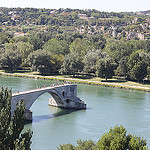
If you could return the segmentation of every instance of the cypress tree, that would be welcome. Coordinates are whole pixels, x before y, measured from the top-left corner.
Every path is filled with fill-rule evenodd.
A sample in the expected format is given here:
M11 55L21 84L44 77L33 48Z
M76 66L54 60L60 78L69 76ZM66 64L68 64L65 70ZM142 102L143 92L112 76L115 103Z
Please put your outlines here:
M11 113L11 100L12 94L11 90L5 89L2 87L1 86L0 93L0 149L3 150L30 150L32 132L29 130L21 134L25 124L24 114L25 110L25 105L23 101L20 101L18 105L17 103L17 108L14 113L14 115L12 118Z

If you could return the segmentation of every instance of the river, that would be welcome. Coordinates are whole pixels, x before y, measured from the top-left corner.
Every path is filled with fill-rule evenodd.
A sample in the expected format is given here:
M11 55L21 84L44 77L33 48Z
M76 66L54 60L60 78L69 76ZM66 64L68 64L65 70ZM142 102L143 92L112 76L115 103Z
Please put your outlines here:
M31 109L33 112L33 122L25 126L25 130L29 128L33 131L32 143L31 150L56 150L59 144L63 144L70 143L75 144L78 139L82 139L87 140L91 139L97 141L104 134L102 133L108 132L110 128L116 125L123 125L127 129L128 133L134 134L142 137L147 140L148 146L150 148L150 93L135 91L131 91L123 89L119 89L88 85L77 85L78 96L87 103L87 109L75 111L71 110L67 110L54 107L48 106L48 103L50 96L48 93L46 93L39 97L32 106ZM12 88L13 92L29 90L34 89L38 86L48 86L55 81L42 80L28 79L24 78L6 77L0 76L0 85L3 85L5 87Z

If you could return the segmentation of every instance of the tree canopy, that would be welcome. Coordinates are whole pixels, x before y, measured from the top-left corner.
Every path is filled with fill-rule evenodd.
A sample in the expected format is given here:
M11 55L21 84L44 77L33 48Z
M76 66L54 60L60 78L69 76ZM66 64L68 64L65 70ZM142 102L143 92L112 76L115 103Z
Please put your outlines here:
M149 79L150 55L150 27L149 15L149 11L135 12L122 12L118 13L114 12L103 12L96 10L65 9L48 9L26 8L6 8L0 7L0 55L1 53L0 62L0 68L6 70L13 71L19 69L25 70L27 69L40 71L40 74L49 74L53 73L70 74L74 75L77 74L91 75L108 78L112 78L114 76L123 76L128 80L132 80L142 82ZM74 69L64 69L64 66L71 68L70 62L72 60L72 67L76 60L77 63L80 58L80 65ZM29 59L33 54L42 55L35 58L37 63L39 58L40 65L35 64L35 62ZM72 57L73 53L77 55L77 60L70 58L70 60L65 59L68 57ZM45 51L50 52L48 55L52 55L49 59L45 56ZM101 54L105 53L108 57L107 59L99 56ZM70 64L66 65L68 60ZM45 58L45 62L42 58L41 57Z
M103 134L101 138L99 139L97 143L96 143L91 140L78 140L76 146L71 144L67 144L61 145L58 147L56 148L59 150L148 150L147 145L146 147L147 143L146 140L142 138L139 136L132 135L127 133L126 129L122 126L115 126L114 128L110 128L109 132Z
M25 123L24 115L25 109L23 101L19 101L21 102L17 105L17 108L14 113L14 115L12 118L11 113L11 97L12 95L11 90L5 89L2 87L1 86L0 93L0 132L0 149L5 150L21 150L19 149L26 150L30 150L32 132L29 130L23 133L21 133L24 127Z

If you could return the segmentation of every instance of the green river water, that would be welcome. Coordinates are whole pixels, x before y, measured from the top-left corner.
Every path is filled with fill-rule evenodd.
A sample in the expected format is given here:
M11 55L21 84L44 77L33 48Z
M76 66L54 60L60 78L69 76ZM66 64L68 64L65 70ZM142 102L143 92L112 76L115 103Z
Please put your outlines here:
M82 139L87 140L91 139L97 141L101 137L103 133L109 131L110 127L114 127L116 125L122 125L126 128L129 133L142 136L145 139L147 139L148 147L150 147L150 93L146 93L142 92L111 88L97 86L85 85L77 85L78 96L87 103L87 109L77 111L61 109L59 108L48 106L48 101L51 96L47 92L38 98L32 106L31 109L33 112L33 122L25 126L25 130L29 128L33 131L32 143L31 150L56 150L59 144L63 144L70 143L75 144L78 139ZM38 86L48 86L55 81L42 80L28 79L22 78L4 77L0 76L0 85L11 88L13 92L29 90L34 89Z

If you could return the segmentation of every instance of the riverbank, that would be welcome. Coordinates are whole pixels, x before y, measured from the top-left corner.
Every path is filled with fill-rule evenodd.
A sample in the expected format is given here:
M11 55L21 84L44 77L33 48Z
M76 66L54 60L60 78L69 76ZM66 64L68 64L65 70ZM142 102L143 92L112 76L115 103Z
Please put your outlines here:
M116 82L111 82L111 80L110 80L103 82L104 81L99 79L101 78L96 78L96 77L91 79L87 79L73 78L66 76L46 76L36 75L28 73L12 73L0 72L0 75L5 76L19 77L28 78L38 79L47 80L55 80L64 82L65 81L76 82L74 83L82 84L97 85L101 86L117 88L124 89L135 90L147 92L150 92L150 85L140 84L135 82L131 82L129 81L123 82L116 80Z

